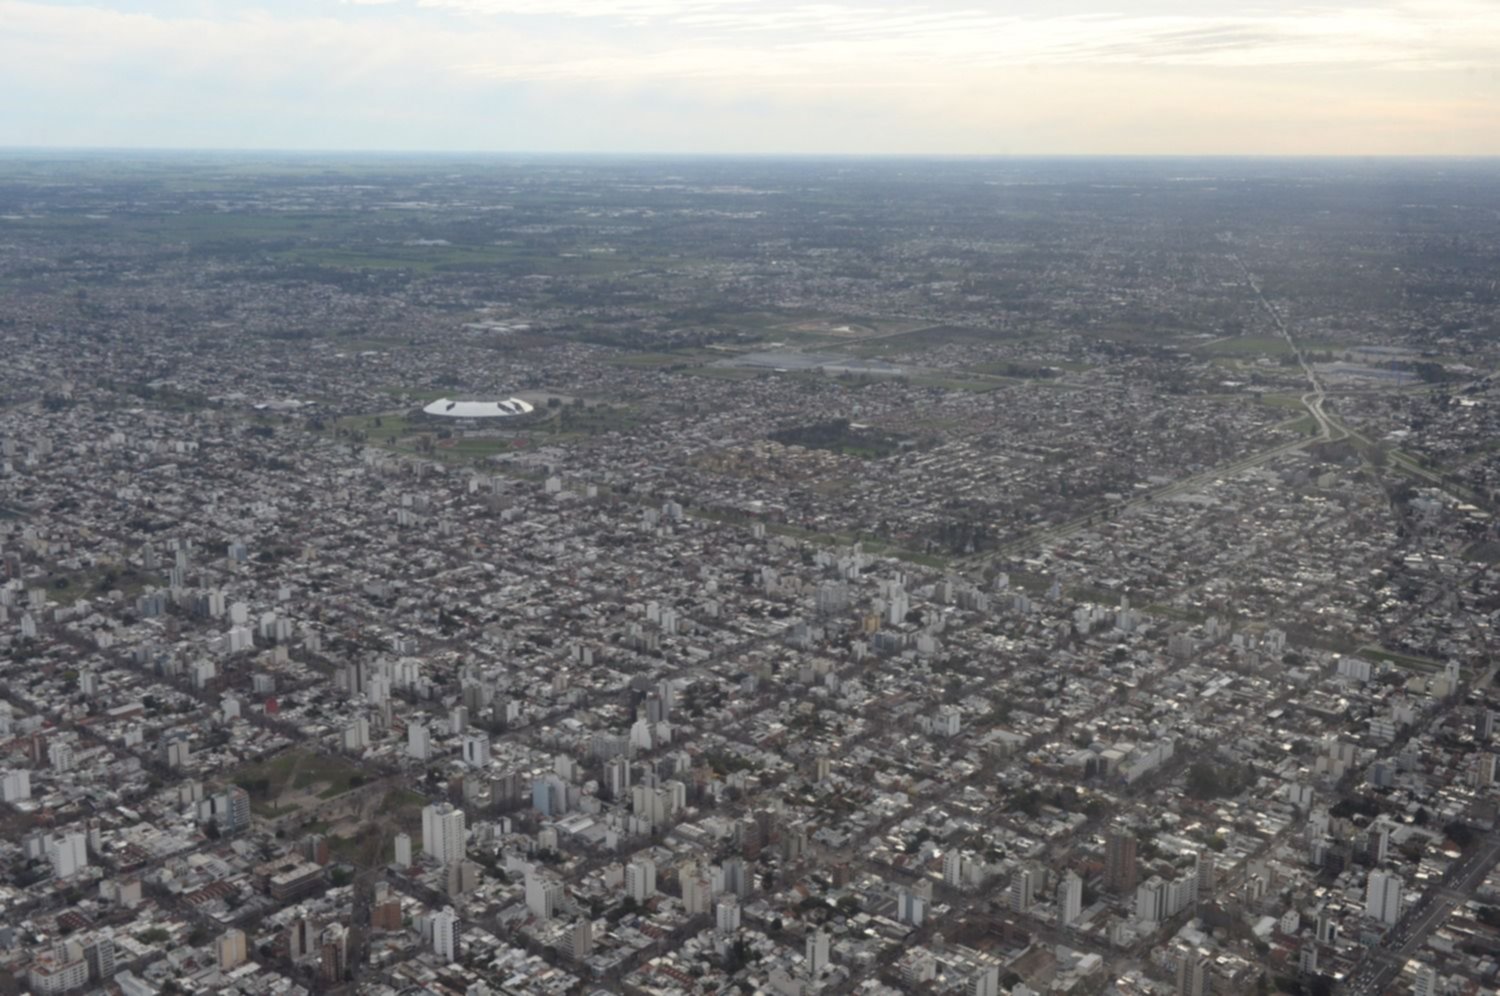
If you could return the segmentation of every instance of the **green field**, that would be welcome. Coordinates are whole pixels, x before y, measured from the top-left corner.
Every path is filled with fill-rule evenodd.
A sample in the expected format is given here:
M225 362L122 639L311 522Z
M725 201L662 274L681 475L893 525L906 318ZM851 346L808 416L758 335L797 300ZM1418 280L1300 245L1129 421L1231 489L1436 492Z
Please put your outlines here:
M1360 648L1356 651L1358 656L1378 661L1386 661L1400 668L1425 674L1439 672L1445 666L1440 662L1425 658L1399 653L1368 645Z
M682 372L687 375L705 377L713 379L736 381L750 380L769 375L766 371L752 368L711 366L694 366Z
M262 816L280 815L292 808L298 808L292 797L312 795L319 799L331 799L363 784L364 777L355 766L342 759L309 750L294 748L271 758L243 766L230 774L229 781L249 791L253 811Z
M498 434L472 435L445 429L423 418L397 413L351 416L336 419L331 425L334 435L349 434L366 445L398 453L447 463L464 464L483 461L492 456L516 450L519 445L583 441L615 431L629 431L643 424L644 417L630 406L603 404L581 406L566 404L556 408L538 406L539 415L525 420L524 424L502 430L493 430ZM451 432L447 439L440 436L442 431Z
M918 375L908 378L910 383L917 386L932 387L953 391L960 391L972 393L986 393L1019 382L1002 378L925 375Z
M1248 358L1264 356L1273 356L1277 357L1290 355L1295 351L1285 338L1278 336L1237 336L1188 346L1191 350L1209 356L1232 358ZM1319 342L1298 342L1304 353L1333 352L1337 357L1350 347L1346 344Z
M638 353L625 353L611 357L607 360L610 364L624 367L650 369L664 369L676 366L699 364L704 361L702 356L688 353L656 352L642 352Z
M71 605L82 599L107 595L110 590L120 590L127 599L132 599L143 592L147 587L164 585L164 579L157 575L110 565L99 565L82 571L55 575L47 579L46 584L49 600L56 603Z
M1299 394L1263 394L1260 398L1260 403L1269 407L1295 411L1306 412L1306 407L1303 403Z

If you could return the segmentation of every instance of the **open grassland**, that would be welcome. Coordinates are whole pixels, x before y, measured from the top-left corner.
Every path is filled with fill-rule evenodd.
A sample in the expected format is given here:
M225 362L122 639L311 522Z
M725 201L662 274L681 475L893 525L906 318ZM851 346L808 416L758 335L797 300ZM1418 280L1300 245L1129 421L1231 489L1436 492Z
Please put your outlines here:
M363 784L364 776L350 763L340 758L308 749L294 748L270 758L241 767L230 775L229 780L249 792L253 812L263 816L279 816L295 809L308 808L319 800L331 799Z

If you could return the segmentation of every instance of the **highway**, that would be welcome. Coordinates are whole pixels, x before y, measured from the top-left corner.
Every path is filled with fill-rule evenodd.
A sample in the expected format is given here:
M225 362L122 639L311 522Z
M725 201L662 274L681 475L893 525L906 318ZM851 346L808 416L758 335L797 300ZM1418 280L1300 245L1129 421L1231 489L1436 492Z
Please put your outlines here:
M1327 395L1325 387L1297 344L1288 326L1265 296L1243 262L1236 256L1235 261L1241 268L1248 284L1291 348L1311 388L1299 398L1319 429L1316 434L1274 446L1145 492L1119 505L1087 513L1061 524L1045 526L987 552L960 562L962 567L975 568L1009 559L1029 551L1065 540L1092 526L1102 517L1110 516L1179 494L1196 490L1216 480L1234 476L1288 453L1316 444L1348 438L1350 432L1324 411Z
M1346 982L1344 991L1352 996L1376 996L1395 980L1408 960L1421 946L1431 931L1441 924L1450 912L1469 898L1500 860L1500 831L1490 831L1473 850L1450 869L1443 882L1427 890L1419 901L1404 913L1376 947L1370 949Z
M1323 409L1328 394L1315 370L1307 361L1301 348L1297 343L1285 321L1269 301L1243 261L1236 255L1232 257L1243 273L1247 283L1288 344L1312 389L1300 397L1302 402L1320 429L1314 441L1335 441L1347 438L1348 432L1330 418Z
M1451 910L1468 899L1500 860L1500 830L1493 830L1445 873L1443 881L1428 889L1414 905L1407 909L1376 946L1369 951L1346 981L1343 992L1351 996L1374 996L1384 990L1400 972L1407 960L1421 945L1431 931L1441 924ZM1488 688L1500 671L1499 661L1472 682L1474 688ZM1441 711L1449 712L1462 700L1462 696L1451 697Z

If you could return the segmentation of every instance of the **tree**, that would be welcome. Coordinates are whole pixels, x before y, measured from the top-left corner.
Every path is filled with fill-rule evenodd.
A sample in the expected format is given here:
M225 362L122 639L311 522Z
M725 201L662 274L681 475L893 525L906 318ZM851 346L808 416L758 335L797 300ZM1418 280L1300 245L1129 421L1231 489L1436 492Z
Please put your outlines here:
M1204 760L1193 763L1190 767L1187 776L1187 789L1189 794L1198 799L1207 799L1236 794L1241 788L1236 772L1229 768L1219 766L1210 761Z

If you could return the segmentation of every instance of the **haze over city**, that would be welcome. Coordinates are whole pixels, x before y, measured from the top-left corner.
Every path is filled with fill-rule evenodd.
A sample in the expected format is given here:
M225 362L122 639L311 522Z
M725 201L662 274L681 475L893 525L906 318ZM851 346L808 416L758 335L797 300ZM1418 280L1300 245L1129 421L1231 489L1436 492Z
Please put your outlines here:
M266 0L0 1L0 996L1497 996L1500 977L1500 11L1494 3L875 0Z

